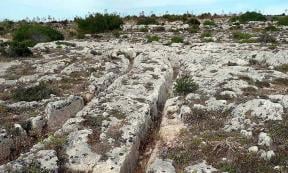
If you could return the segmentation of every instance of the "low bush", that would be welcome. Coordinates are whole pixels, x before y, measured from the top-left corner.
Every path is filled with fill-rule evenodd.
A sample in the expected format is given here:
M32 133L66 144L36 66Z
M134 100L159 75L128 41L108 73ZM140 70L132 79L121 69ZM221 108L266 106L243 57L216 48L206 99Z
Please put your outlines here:
M147 27L143 27L145 28L141 28L140 31L141 32L148 32L149 31Z
M278 28L274 27L276 26L270 25L266 27L265 30L265 31L269 31L273 32L278 31Z
M282 16L284 17L279 17L278 20L278 24L281 25L288 26L288 16Z
M201 38L210 37L212 37L212 33L207 31L206 31L201 34Z
M199 88L198 84L195 83L192 78L186 75L180 78L176 79L176 82L174 86L174 89L176 93L185 95L186 94L194 92Z
M200 29L199 26L193 25L195 26L190 27L188 30L190 33L198 33Z
M49 96L52 94L58 94L54 90L47 86L48 85L44 83L40 83L39 85L27 88L21 87L18 88L13 92L12 97L15 101L29 101L27 102L34 101L39 101L43 99L47 99L51 97Z
M159 23L155 17L140 17L139 19L138 17L137 25L158 25Z
M253 36L252 35L247 33L239 32L234 32L232 35L234 39L238 40L249 39Z
M16 41L10 41L12 42L8 42L0 44L0 52L3 56L10 57L27 57L32 55L32 53L30 49L27 47L31 46L31 42L29 41L24 41L20 42Z
M280 71L284 73L287 73L288 71L288 64L281 64L283 65L276 66L275 69L276 70Z
M160 38L156 35L150 36L151 35L147 36L147 42L151 42L156 41L158 42Z
M199 26L201 24L199 20L196 18L190 18L186 23L190 25L191 26Z
M171 38L171 43L183 43L184 41L183 37L179 36L175 36Z
M187 19L193 15L190 14L176 15L174 14L166 14L162 16L162 18L170 22L178 21L182 21L184 22L189 20Z
M121 34L118 30L114 30L112 33L115 38L120 38Z
M31 56L32 54L31 50L27 47L32 44L31 43L26 41L19 42L15 41L13 41L9 43L9 47L7 51L7 55L10 57L24 57Z
M30 43L29 46L33 46L38 43L43 42L47 42L59 40L63 40L64 38L63 34L60 32L48 26L44 26L39 24L25 24L21 26L13 33L13 40L18 42L22 42L24 41L28 43L29 42Z
M78 25L78 29L80 33L89 34L99 33L116 30L119 30L123 23L123 21L120 17L119 15L113 14L103 14L105 15L98 13L95 14L91 14L85 18L78 18L80 17L75 18L75 21Z
M8 33L13 29L14 23L13 21L9 20L6 19L6 20L1 21L0 24L0 35L3 35Z
M203 23L203 25L208 26L215 26L217 24L212 20L205 20Z
M254 12L247 12L239 16L235 16L230 19L231 22L240 21L241 23L245 23L251 21L266 21L266 17L260 13Z

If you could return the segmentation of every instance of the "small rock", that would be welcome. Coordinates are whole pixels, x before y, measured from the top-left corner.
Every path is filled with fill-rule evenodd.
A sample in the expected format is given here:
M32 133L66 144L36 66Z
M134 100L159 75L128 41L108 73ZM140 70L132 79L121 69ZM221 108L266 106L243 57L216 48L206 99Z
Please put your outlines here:
M259 135L258 145L266 146L269 147L271 145L272 141L271 137L266 134L268 133L261 132Z
M216 172L217 170L217 169L210 165L207 165L206 161L201 162L203 163L198 163L198 164L186 167L184 172L187 173L209 173Z
M257 146L253 146L249 148L248 147L248 151L253 153L257 153L258 151L258 147Z
M162 160L157 158L150 166L149 164L148 170L147 168L146 173L176 173L176 171L173 165L172 166L172 161L170 160Z

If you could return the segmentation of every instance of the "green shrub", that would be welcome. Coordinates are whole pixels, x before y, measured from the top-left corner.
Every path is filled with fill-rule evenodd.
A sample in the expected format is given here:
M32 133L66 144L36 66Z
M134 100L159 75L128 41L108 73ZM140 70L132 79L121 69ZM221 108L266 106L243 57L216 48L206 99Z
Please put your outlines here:
M14 22L6 19L6 20L1 21L0 24L0 35L3 35L10 32L13 28L14 24Z
M200 29L199 26L193 25L195 26L190 27L188 30L190 33L198 33Z
M234 39L238 40L249 39L253 36L252 35L247 33L238 32L234 32L232 35Z
M199 20L196 18L190 18L186 23L190 25L191 26L199 26L201 24Z
M283 65L276 66L275 69L276 70L280 71L284 73L287 73L288 71L288 64L281 64Z
M212 37L212 33L207 31L206 31L201 34L201 38L210 37Z
M174 88L175 92L179 94L184 94L184 95L189 93L194 92L199 88L198 84L195 83L191 77L187 76L183 76L183 77L176 79L176 84L175 82Z
M146 27L142 28L140 28L140 32L148 32L148 28Z
M32 54L31 50L27 47L31 46L31 42L29 41L24 41L20 42L16 41L13 41L9 42L0 44L0 53L5 56L10 57L24 57L31 56Z
M188 21L188 17L189 18L193 15L189 14L178 15L172 14L166 14L161 17L164 19L165 19L170 22L178 21L182 21L184 22Z
M158 42L160 38L156 35L150 36L151 35L147 36L147 42L151 42L155 41Z
M237 167L234 166L234 165L227 163L221 163L219 166L221 171L231 173L237 173Z
M46 99L50 98L51 93L52 94L57 94L54 90L50 88L44 83L40 83L39 85L28 88L20 87L15 90L12 95L12 98L16 101L39 101L43 99Z
M213 42L215 41L211 38L204 38L203 41L206 42Z
M98 13L94 14L91 14L85 18L75 18L75 22L78 24L78 28L80 33L91 34L104 32L108 31L119 30L123 22L119 15L113 14L103 14L105 15Z
M278 20L278 24L281 25L288 26L288 16L282 16L284 17L279 17Z
M254 12L247 12L239 16L232 17L230 20L232 22L234 22L238 20L242 23L248 22L251 21L266 21L266 17L260 13Z
M115 38L120 38L121 34L118 30L114 30L112 33Z
M179 36L175 36L171 38L171 43L183 43L184 41L183 37Z
M217 24L212 20L205 20L203 23L203 25L208 26L215 26Z
M264 29L266 30L264 31L272 31L270 32L278 31L278 28L274 27L276 26L270 25Z
M38 43L42 42L46 42L59 40L63 40L64 38L63 34L56 30L48 26L44 26L39 24L25 24L21 26L14 32L13 36L13 40L16 41L21 42L25 41L30 42L30 46L33 46Z
M156 18L154 17L140 17L137 22L137 25L158 25L159 24Z

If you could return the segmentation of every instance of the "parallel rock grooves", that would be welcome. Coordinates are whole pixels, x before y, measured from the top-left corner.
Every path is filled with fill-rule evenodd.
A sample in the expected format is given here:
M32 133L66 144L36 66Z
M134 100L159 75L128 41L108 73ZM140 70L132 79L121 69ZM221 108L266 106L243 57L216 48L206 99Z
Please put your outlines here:
M158 106L163 105L166 101L169 88L171 86L173 71L170 63L164 53L157 53L150 53L147 55L141 54L134 59L134 64L131 71L117 79L106 91L104 95L94 99L87 107L91 109L85 113L78 114L78 118L85 119L89 117L101 119L105 119L101 124L100 138L98 144L113 146L104 153L96 153L90 149L89 145L96 145L88 142L88 136L93 135L93 131L84 127L78 127L78 130L71 133L68 138L69 143L66 149L66 153L69 157L67 167L74 171L111 172L117 172L126 173L133 172L139 155L138 151L141 142L147 134L154 120L158 115ZM116 138L110 137L109 131L115 126L123 132ZM116 115L121 114L122 116Z

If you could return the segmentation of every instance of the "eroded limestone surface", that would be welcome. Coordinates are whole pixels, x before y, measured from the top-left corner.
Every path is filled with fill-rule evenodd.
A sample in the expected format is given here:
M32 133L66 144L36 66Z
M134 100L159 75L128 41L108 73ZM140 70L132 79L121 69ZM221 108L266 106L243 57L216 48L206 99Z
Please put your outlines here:
M7 172L23 170L35 164L44 170L55 172L132 173L140 163L144 172L188 172L212 172L233 170L238 166L245 171L245 160L254 161L255 166L274 172L285 170L287 154L284 140L275 136L285 137L288 105L287 85L288 75L278 67L287 63L287 45L279 45L278 50L272 50L265 46L255 43L249 44L227 43L212 43L188 42L198 40L193 36L185 38L188 43L174 43L170 45L160 42L146 43L144 36L138 33L130 33L126 39L99 40L91 38L83 40L70 40L71 46L62 44L60 49L56 42L38 44L32 49L37 58L27 59L0 63L0 67L5 67L0 70L0 105L1 120L0 143L0 172ZM14 99L13 94L17 88L31 88L44 85L55 91L43 99L30 101ZM174 80L188 74L200 88L194 92L178 96L173 90ZM143 143L150 139L159 121L159 131L151 148L145 148ZM126 26L127 30L137 30L140 26ZM174 33L168 32L162 35L167 40ZM179 25L179 29L186 29L186 25ZM151 31L157 26L149 26ZM166 26L168 31L173 27ZM216 36L221 38L221 33Z

